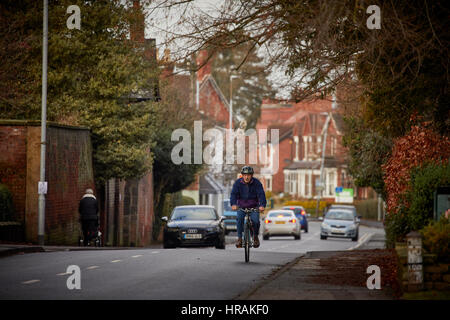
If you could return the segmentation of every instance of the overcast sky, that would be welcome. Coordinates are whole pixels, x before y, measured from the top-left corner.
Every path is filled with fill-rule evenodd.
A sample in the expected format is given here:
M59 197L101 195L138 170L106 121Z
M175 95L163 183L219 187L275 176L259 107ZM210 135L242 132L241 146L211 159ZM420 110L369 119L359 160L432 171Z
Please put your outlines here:
M159 53L160 59L163 55L164 51L168 46L166 44L168 38L170 38L170 31L181 31L182 26L178 25L181 15L185 18L193 16L200 13L216 16L220 13L220 9L224 4L226 0L194 0L187 6L178 6L168 10L160 6L165 0L152 2L151 6L146 8L147 16L147 20L146 37L151 38L155 38ZM269 80L277 91L280 98L289 98L289 92L280 88L280 84L287 79L282 68L272 68ZM172 53L182 53L182 50L185 46L185 42L180 39L175 43L171 43L169 47ZM260 54L264 59L264 54Z

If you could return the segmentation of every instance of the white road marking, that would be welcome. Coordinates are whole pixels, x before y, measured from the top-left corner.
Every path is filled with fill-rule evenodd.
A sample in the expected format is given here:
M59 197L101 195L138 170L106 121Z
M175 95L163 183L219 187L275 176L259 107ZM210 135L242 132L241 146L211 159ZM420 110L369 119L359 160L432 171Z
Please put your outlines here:
M98 266L91 266L86 268L88 270L96 269L100 267Z
M38 279L35 280L23 281L22 284L30 284L38 282L40 282L40 280L36 280Z
M63 273L59 273L55 275L59 276L71 275L73 273L69 273L65 272Z
M150 253L154 254L159 253L159 251L153 251Z
M361 246L365 243L368 238L370 239L375 233L366 233L359 239L356 245L346 250L353 250Z
M136 256L132 256L132 258L137 258L143 256L141 255L134 255Z
M111 261L111 263L116 263L121 261L123 260L115 260Z

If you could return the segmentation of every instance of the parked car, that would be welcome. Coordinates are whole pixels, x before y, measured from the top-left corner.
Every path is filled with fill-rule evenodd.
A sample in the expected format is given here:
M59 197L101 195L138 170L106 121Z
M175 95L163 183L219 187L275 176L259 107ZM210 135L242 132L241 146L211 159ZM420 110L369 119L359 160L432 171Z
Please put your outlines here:
M325 240L329 237L347 238L351 238L353 241L357 241L359 236L359 218L355 216L352 210L344 209L329 209L326 214L321 225L320 239Z
M292 210L272 210L268 212L264 221L262 231L264 240L269 240L270 236L293 236L297 240L301 239L301 229L300 222Z
M237 230L236 221L237 215L237 211L233 211L231 208L229 199L225 199L223 202L223 213L225 228L225 233L227 234L231 231L235 231Z
M188 206L178 206L174 208L169 218L163 216L161 219L166 222L163 232L163 244L164 248L173 248L178 246L193 245L197 245L214 246L219 249L225 249L225 231L223 218L218 216L217 212L213 206L199 205L190 205Z
M308 227L307 214L305 209L301 206L285 206L281 209L286 210L293 210L296 216L299 220L301 225L301 230L302 228L305 232L306 234L308 231Z

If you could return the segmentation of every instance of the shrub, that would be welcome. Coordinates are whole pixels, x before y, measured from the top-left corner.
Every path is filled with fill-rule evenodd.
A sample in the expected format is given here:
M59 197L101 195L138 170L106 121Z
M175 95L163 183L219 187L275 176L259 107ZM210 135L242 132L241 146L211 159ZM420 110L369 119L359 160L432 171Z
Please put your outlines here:
M0 184L0 221L8 221L12 219L14 214L14 210L11 191L10 192L6 185L2 184Z
M423 247L425 251L432 254L436 254L438 261L443 262L450 262L450 223L449 219L442 216L438 222L434 221L420 231L422 235L423 239Z
M414 230L420 230L427 226L433 218L433 208L434 192L439 185L450 185L450 164L441 165L433 163L427 163L412 169L409 181L408 191L400 198L399 204L397 209L397 213L389 213L386 218L385 222L386 236L388 247L392 247L396 241L404 241L406 234Z
M415 168L429 162L440 163L448 162L450 154L450 141L447 137L441 136L430 129L425 127L414 126L408 134L397 139L392 150L392 155L383 167L385 187L387 195L387 212L396 214L402 205L409 207L408 199L405 196L410 189L410 185L411 171Z
M194 199L190 197L186 196L182 196L182 205L194 205L196 204Z
M391 213L386 215L384 222L385 226L386 248L394 248L396 242L400 242L404 241L406 235L410 230L408 224L407 216L404 212L400 212L395 214Z
M317 200L290 200L292 201L288 201L284 202L283 206L300 206L304 207L306 211L310 212L315 212L315 211L317 207ZM322 200L319 203L319 210L323 212L324 209L333 202Z
M425 227L433 218L433 212L434 192L438 186L450 185L450 165L447 164L441 165L429 163L414 169L411 174L410 185L410 191L406 194L407 202L409 203L408 216L408 223L412 231L413 230L419 230Z

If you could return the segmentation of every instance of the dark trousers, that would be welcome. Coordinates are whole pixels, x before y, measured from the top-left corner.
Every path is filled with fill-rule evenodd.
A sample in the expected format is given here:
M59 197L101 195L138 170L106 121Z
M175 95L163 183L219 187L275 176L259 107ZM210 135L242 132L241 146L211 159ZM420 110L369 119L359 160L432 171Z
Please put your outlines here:
M96 220L82 220L82 228L84 240L84 246L87 246L88 242L93 238L95 237L97 231L98 225L98 221Z

